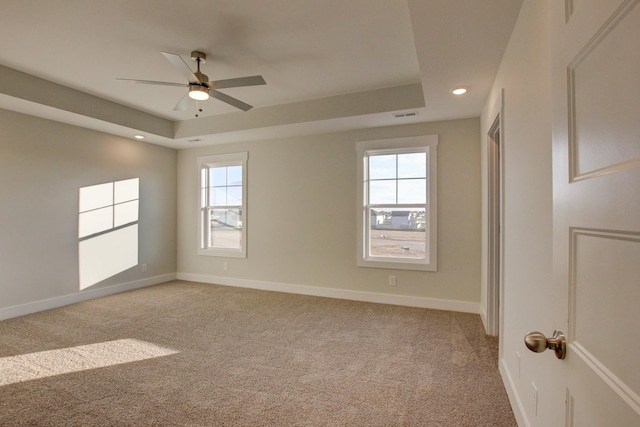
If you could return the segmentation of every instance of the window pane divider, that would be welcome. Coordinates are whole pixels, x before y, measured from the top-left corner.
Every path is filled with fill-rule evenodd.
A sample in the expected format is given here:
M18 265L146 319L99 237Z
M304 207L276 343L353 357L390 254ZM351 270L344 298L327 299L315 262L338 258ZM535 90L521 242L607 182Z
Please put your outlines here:
M226 209L241 209L242 207L242 205L211 205L201 208L204 209L221 209L219 210Z
M389 204L373 204L365 205L365 207L372 208L392 208L396 209L409 208L428 208L428 204L421 203L419 204L395 204L391 203Z

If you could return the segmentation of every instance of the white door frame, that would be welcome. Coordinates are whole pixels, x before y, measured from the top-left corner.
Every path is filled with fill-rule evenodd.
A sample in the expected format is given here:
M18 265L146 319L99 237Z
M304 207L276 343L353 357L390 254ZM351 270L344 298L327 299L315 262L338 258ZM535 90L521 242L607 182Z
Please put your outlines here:
M487 275L487 300L486 317L487 323L486 328L489 335L498 336L502 335L501 320L503 316L503 308L500 302L504 300L502 283L504 263L504 238L503 234L504 198L504 115L503 107L504 88L499 99L493 111L497 111L496 117L487 134L487 259L486 271Z

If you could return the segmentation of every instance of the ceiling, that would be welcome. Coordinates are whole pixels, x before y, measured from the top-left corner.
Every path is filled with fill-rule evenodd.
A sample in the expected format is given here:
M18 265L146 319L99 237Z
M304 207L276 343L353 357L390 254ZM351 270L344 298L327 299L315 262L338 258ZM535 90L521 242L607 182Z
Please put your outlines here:
M0 28L0 107L131 138L135 134L145 134L146 141L174 148L342 130L479 116L493 81L523 0L99 0L2 1L3 24ZM220 90L256 107L245 113L214 99L200 103L199 118L193 106L183 113L172 110L186 92L186 88L130 84L117 81L116 77L184 83L184 77L160 54L161 50L179 54L195 69L190 59L191 50L201 50L208 55L202 71L214 80L262 74L268 85ZM457 98L449 91L458 84L470 87L469 94ZM410 117L395 117L405 112L418 112Z

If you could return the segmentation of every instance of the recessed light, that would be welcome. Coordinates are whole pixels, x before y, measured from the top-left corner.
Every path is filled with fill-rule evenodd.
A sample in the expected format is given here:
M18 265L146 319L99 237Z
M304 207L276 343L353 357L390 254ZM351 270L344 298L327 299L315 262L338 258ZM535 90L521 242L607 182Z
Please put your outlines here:
M458 86L451 90L451 93L455 95L461 95L465 94L469 91L469 87L465 86Z
M146 137L142 135L134 135L134 138L140 140L144 139Z

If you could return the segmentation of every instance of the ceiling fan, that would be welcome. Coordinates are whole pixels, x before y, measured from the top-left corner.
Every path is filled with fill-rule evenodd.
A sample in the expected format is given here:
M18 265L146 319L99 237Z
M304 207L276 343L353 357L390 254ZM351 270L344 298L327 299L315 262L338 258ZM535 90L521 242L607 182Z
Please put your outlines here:
M181 56L173 53L165 52L161 52L169 62L188 79L188 83L179 83L156 81L117 78L117 80L132 83L171 86L188 87L188 93L178 102L173 111L185 111L188 105L192 100L199 101L208 100L210 96L244 111L247 111L254 107L235 98L218 91L217 89L221 89L257 85L265 85L266 83L261 75L210 81L207 75L203 74L200 70L200 65L206 63L206 54L199 51L193 51L190 58L197 63L197 71L194 73Z

